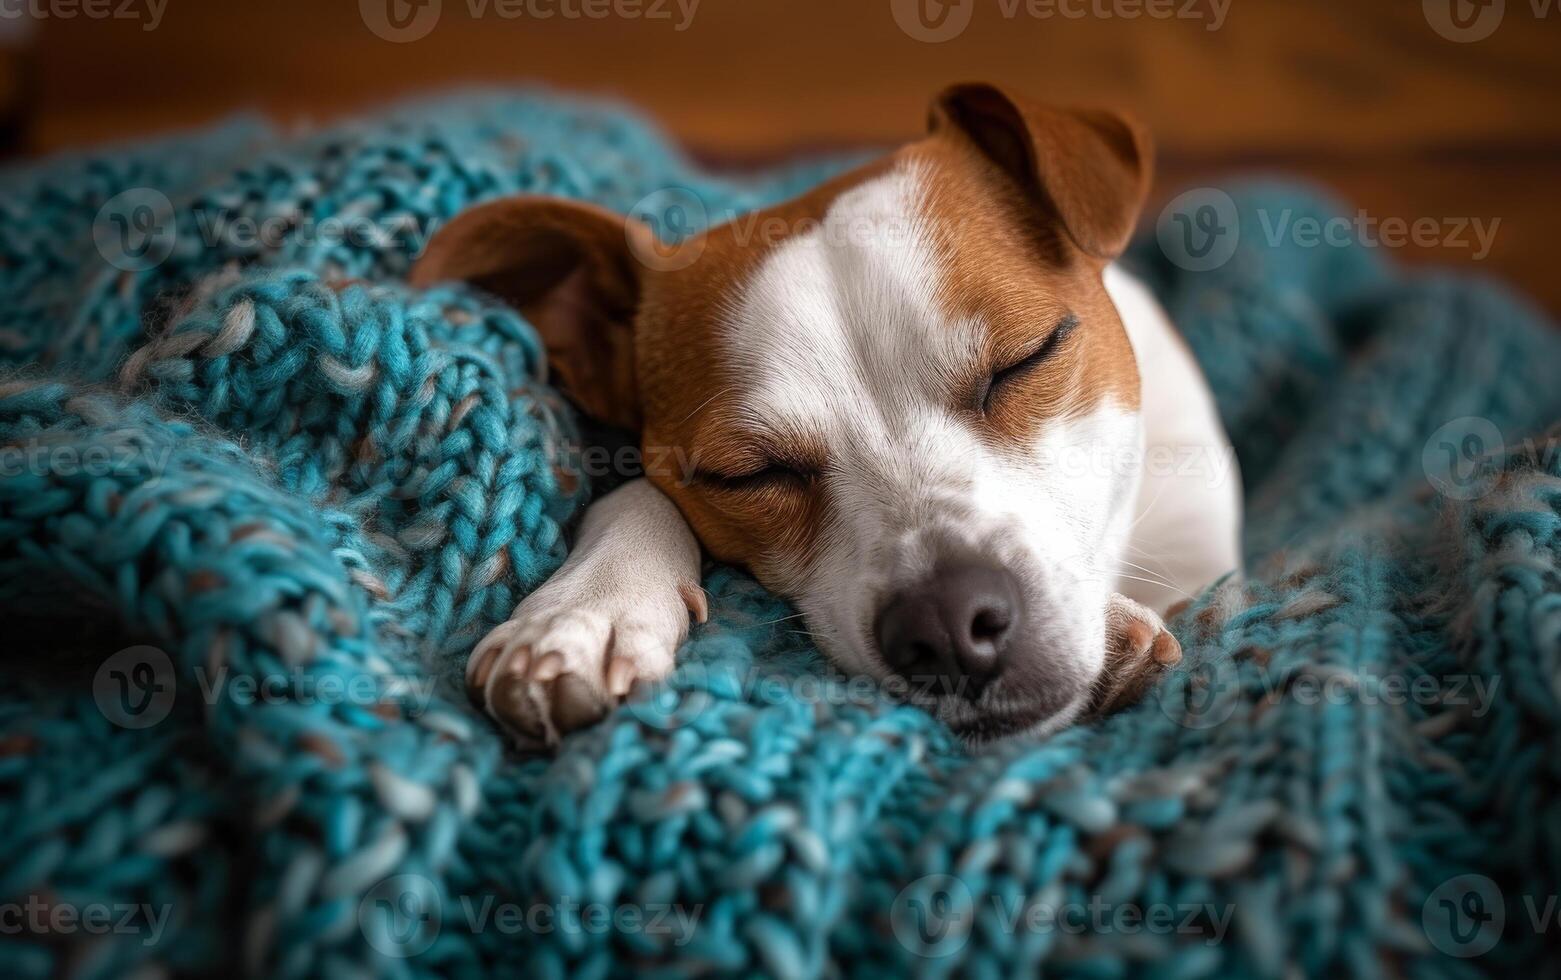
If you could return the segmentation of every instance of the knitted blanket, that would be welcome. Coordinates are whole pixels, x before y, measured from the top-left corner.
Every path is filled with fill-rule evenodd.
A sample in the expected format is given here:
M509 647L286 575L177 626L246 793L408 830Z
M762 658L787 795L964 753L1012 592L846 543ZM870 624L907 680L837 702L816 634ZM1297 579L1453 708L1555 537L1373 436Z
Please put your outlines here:
M448 682L474 641L558 565L592 484L571 411L547 388L538 338L517 314L472 291L407 289L402 275L431 229L475 201L524 190L588 199L621 211L695 199L709 222L792 194L834 168L830 161L738 181L698 172L632 114L543 96L482 92L300 135L243 120L204 133L9 169L0 195L0 609L8 628L0 709L0 963L6 975L102 977L240 972L271 976L1022 975L1040 969L1075 976L1468 976L1554 965L1561 850L1561 462L1542 432L1561 415L1561 337L1534 310L1491 285L1395 269L1370 246L1271 234L1279 220L1329 219L1336 207L1308 190L1277 184L1231 188L1239 239L1227 262L1196 272L1147 241L1130 256L1170 309L1210 377L1245 471L1248 579L1211 588L1172 620L1185 662L1135 709L1043 739L969 750L921 712L827 668L783 605L737 570L711 569L712 619L687 641L674 676L544 758L517 757Z

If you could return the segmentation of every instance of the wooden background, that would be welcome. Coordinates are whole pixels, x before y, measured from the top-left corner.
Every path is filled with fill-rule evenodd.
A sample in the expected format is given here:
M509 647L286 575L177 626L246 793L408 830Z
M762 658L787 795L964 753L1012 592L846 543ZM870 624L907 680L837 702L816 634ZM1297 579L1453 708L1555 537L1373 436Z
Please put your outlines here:
M1307 175L1331 187L1375 218L1501 221L1490 256L1476 263L1472 247L1407 247L1393 251L1413 261L1465 266L1516 281L1555 311L1561 311L1561 280L1552 257L1561 217L1561 0L1506 0L1501 24L1483 41L1456 44L1434 31L1425 7L1452 0L1351 1L1230 0L1216 31L1212 0L1173 0L1201 17L1126 17L1143 0L1059 0L1087 17L1032 17L1024 0L953 0L971 14L964 32L942 44L919 41L898 25L893 0L701 0L681 31L678 0L529 0L531 16L499 17L495 0L442 0L437 24L420 40L393 44L369 30L363 7L391 0L169 0L154 30L147 12L134 19L58 16L49 5L82 0L36 0L44 12L24 24L0 24L0 45L11 44L0 83L12 153L32 154L199 123L240 108L257 108L293 123L317 121L408 93L469 82L535 81L622 97L640 104L704 158L725 163L758 163L807 149L890 142L918 133L928 95L949 80L998 80L1052 100L1117 104L1135 110L1154 130L1162 152L1157 201L1189 186L1252 170ZM642 16L570 17L586 1ZM145 12L150 0L111 0ZM642 15L665 2L666 18Z

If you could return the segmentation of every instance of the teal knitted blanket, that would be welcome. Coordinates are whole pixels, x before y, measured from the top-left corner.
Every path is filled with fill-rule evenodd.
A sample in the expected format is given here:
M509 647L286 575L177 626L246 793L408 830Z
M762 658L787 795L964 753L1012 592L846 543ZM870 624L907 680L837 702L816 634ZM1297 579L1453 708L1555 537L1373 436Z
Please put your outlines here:
M734 569L711 569L712 621L693 630L675 675L544 759L514 756L449 682L471 644L560 563L590 485L571 411L547 388L538 338L517 314L472 291L407 289L403 273L433 227L478 200L525 190L586 199L626 212L645 200L698 201L711 221L793 194L833 168L828 162L739 181L700 173L631 114L542 96L486 92L419 104L301 136L247 120L185 137L8 169L0 192L0 590L7 682L0 691L0 965L7 976L201 975L234 970L269 976L958 975L1467 976L1554 967L1561 854L1561 461L1543 431L1561 416L1561 336L1534 310L1492 285L1393 268L1374 248L1272 237L1278 219L1329 218L1336 207L1308 190L1276 184L1230 188L1241 235L1229 262L1191 273L1146 242L1130 258L1169 307L1210 377L1247 480L1249 579L1209 590L1173 619L1186 661L1137 708L1048 738L969 751L922 713L827 669L783 605Z

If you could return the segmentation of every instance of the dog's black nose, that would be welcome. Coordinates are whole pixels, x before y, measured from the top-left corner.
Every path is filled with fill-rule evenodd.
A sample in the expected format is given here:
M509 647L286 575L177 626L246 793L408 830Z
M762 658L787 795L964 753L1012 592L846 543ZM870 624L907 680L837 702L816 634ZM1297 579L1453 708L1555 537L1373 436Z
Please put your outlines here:
M879 615L876 625L878 645L887 665L919 689L928 689L935 680L943 682L943 692L973 698L1001 671L1005 651L1018 628L1022 609L1017 579L1005 569L991 564L964 563L939 566L924 582L893 595Z

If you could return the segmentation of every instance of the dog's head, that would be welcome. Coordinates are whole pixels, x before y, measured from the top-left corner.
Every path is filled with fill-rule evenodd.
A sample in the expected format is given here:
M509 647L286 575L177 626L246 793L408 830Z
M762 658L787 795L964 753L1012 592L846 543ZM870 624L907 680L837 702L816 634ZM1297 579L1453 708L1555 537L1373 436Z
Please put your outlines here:
M588 414L641 432L646 460L687 460L691 466L649 465L647 474L676 502L711 555L743 565L798 606L822 649L846 670L901 681L958 732L978 737L1059 726L1085 706L1103 663L1105 605L1135 499L1140 448L1139 379L1131 346L1102 283L1102 271L1130 236L1148 181L1148 150L1139 129L1115 115L1036 106L986 84L951 87L933 102L929 136L788 203L714 227L674 252L694 260L667 262L647 227L584 204L535 197L500 200L468 211L439 231L414 273L414 282L467 279L516 304L542 333L561 384Z

